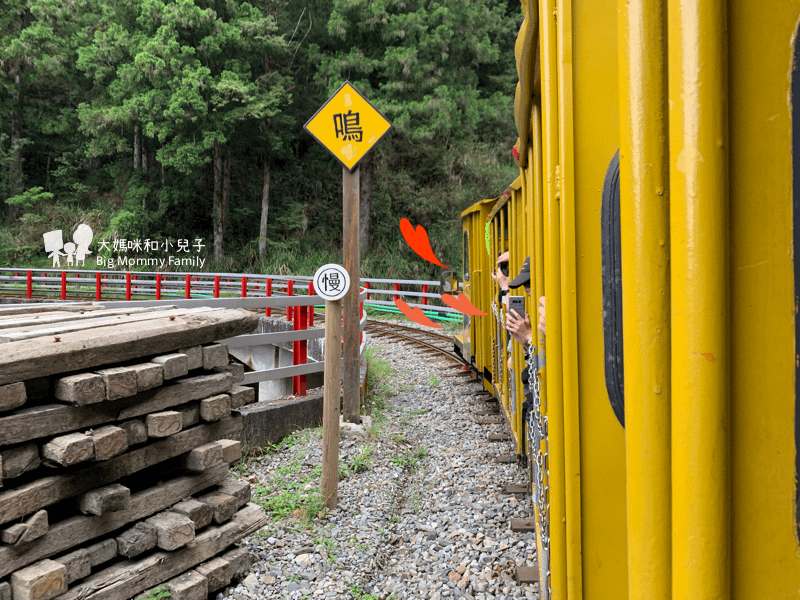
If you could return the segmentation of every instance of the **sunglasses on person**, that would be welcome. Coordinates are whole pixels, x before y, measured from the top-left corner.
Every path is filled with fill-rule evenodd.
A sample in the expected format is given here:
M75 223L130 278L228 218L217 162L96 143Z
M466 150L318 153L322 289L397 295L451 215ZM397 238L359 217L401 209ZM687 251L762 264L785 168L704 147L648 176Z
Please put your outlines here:
M501 272L505 277L509 277L509 264L506 260L505 262L501 262L498 266Z

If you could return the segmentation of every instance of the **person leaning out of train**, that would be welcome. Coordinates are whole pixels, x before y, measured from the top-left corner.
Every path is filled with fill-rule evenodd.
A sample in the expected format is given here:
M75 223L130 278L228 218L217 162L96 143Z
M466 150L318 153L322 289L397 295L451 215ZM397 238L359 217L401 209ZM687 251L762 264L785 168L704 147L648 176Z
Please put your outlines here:
M497 282L500 289L498 296L498 304L507 304L507 296L509 289L508 283L509 281L509 267L508 263L509 259L509 252L506 251L500 255L496 262L496 268L491 275L493 280Z

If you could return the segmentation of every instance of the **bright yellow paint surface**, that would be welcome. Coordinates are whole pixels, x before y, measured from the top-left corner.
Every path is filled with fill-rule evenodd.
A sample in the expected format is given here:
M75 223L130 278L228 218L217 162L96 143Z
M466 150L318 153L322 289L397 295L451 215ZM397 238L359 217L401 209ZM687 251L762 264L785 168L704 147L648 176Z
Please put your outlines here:
M350 83L346 82L318 111L305 125L305 129L333 154L345 167L352 170L377 141L391 128L391 123L360 94Z

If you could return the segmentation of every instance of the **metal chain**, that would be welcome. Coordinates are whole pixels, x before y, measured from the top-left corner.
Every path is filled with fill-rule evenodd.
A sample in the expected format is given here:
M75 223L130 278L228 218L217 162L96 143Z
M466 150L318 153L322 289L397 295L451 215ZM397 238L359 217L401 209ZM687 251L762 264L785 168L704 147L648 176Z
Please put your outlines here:
M541 413L540 381L536 361L536 349L529 341L526 346L528 377L533 395L533 408L528 414L527 428L529 433L528 438L528 449L529 461L534 455L533 468L533 476L535 491L533 500L535 509L537 511L540 529L542 555L539 559L545 581L541 582L540 596L542 600L549 600L551 595L550 582L550 566L549 505L548 416Z

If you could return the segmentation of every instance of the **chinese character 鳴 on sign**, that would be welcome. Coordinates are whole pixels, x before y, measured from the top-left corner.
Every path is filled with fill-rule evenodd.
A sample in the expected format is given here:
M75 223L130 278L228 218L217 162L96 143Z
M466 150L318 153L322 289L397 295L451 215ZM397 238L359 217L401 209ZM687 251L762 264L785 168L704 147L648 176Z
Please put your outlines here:
M344 141L350 141L361 142L363 133L360 124L360 116L358 112L354 113L350 109L346 114L338 113L333 115L333 119L335 128L335 134L337 139L342 135Z

